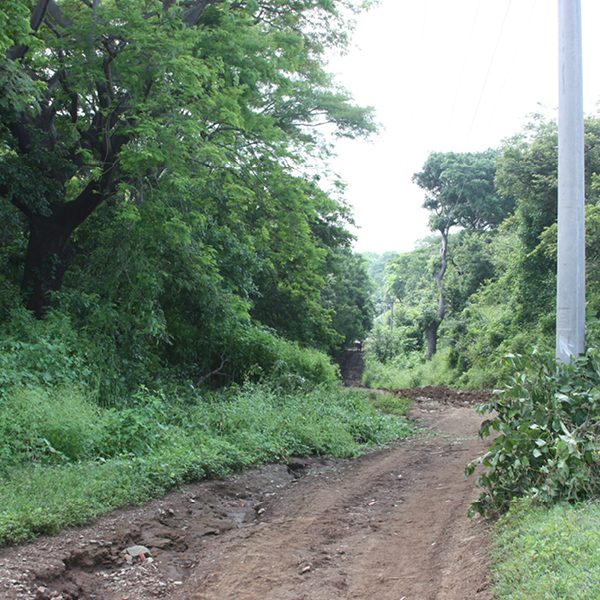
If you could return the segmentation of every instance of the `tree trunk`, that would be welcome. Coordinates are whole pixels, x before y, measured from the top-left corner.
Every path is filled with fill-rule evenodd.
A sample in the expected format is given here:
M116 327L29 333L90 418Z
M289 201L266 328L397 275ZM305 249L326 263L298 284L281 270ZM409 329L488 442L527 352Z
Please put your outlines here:
M437 350L437 341L438 337L437 332L446 312L446 307L443 294L442 280L447 269L448 230L446 229L440 232L442 236L442 246L440 251L441 257L441 268L434 276L439 292L439 302L435 320L427 326L425 330L428 347L427 361L431 361Z
M119 162L115 160L110 164L105 164L105 170L99 180L91 181L75 200L64 203L51 203L46 215L34 212L14 199L12 203L26 215L29 225L29 239L21 289L26 298L26 306L41 320L48 310L51 300L51 292L60 290L63 284L65 272L75 256L75 251L71 244L71 235L96 209L103 201L115 192L114 176Z
M35 314L36 318L43 319L51 303L51 292L60 290L63 284L65 272L75 255L75 250L71 247L70 238L73 231L66 221L54 214L50 216L30 215L28 220L30 228L27 252L22 283L22 291L27 299L26 306Z
M426 327L425 331L427 343L427 361L431 361L433 356L436 352L437 348L437 332L441 321L435 320Z

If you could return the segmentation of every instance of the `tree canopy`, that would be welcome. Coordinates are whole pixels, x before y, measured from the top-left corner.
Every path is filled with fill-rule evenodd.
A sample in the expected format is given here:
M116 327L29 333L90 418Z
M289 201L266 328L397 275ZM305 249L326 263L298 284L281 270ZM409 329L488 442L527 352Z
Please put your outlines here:
M372 308L340 265L358 272L349 258L351 211L344 201L342 184L323 177L335 137L365 136L376 130L371 109L359 107L326 71L325 50L345 47L352 24L346 17L369 3L357 1L297 0L17 0L1 8L0 67L0 257L2 261L0 317L7 318L18 297L40 319L54 306L68 312L75 326L91 333L107 355L116 351L129 369L142 368L145 374L158 373L165 360L196 377L226 363L230 378L255 364L275 363L264 355L272 334L331 352L342 347L352 328L364 331ZM361 308L349 312L341 287L348 286ZM338 310L356 321L342 323Z
M425 200L422 206L430 211L430 229L441 234L441 263L434 276L439 292L439 301L435 317L431 319L426 329L428 344L428 360L436 353L437 334L438 328L446 313L447 309L442 282L448 266L448 236L451 228L457 226L470 231L483 231L495 228L514 210L514 198L510 195L502 196L496 192L495 180L497 152L493 150L479 153L431 153L420 172L414 174L413 181L425 191Z
M424 164L423 170L413 175L413 181L426 192L423 207L430 211L430 228L434 231L447 232L454 226L474 231L492 229L496 227L514 211L515 205L512 195L500 195L497 191L494 182L498 152L492 149L478 153L450 153L432 152Z
M199 0L189 2L121 0L39 0L33 4L18 0L3 16L12 24L1 39L7 55L0 62L5 83L1 104L0 196L25 216L28 238L23 287L29 308L42 317L49 303L49 292L61 288L66 270L74 257L73 234L107 199L120 203L123 218L136 219L147 203L160 197L170 204L167 220L173 236L186 236L189 222L226 212L234 222L247 212L250 219L263 220L256 229L269 238L264 220L273 210L273 197L288 205L292 215L301 195L314 195L314 189L297 190L295 198L288 197L297 172L328 149L316 128L329 123L337 136L359 136L375 129L369 111L354 106L345 92L336 88L322 66L324 47L345 43L346 26L335 3L325 0L306 0L302 2ZM332 208L313 204L312 220L328 219ZM309 224L293 223L288 224L302 235Z

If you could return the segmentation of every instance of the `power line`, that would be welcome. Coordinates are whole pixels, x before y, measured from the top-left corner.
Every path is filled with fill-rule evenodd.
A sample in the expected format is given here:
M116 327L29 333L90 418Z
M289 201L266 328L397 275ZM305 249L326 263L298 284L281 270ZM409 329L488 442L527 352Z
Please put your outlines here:
M489 120L485 130L486 131L488 130L492 121L501 98L505 87L511 73L523 41L525 30L526 32L537 4L537 0L534 0L533 4L519 38L519 42L516 49L498 94Z
M501 37L503 33L509 11L512 4L512 0L509 0L502 24L489 65L487 71L477 105L464 143L465 148L470 137L481 103L487 84L488 79L492 68Z
M419 44L416 55L418 58L418 66L416 72L421 77L423 72L422 66L423 62L423 50L427 20L429 9L429 0L424 1L423 17L420 35ZM411 128L414 127L415 121L414 117L416 100L416 94L412 94L409 123ZM414 86L417 90L422 87L420 86ZM412 138L412 130L409 136L409 138Z
M468 57L469 57L473 40L476 26L481 6L481 0L479 0L472 25L469 40L465 54L458 82L455 93L449 118L448 119L444 139L447 140L450 127L453 119L458 97L467 63Z

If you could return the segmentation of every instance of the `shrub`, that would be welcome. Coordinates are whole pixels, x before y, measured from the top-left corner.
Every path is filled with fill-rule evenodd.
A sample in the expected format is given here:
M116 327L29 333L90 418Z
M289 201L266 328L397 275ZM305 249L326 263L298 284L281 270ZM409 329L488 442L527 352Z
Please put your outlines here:
M226 339L223 354L229 361L225 369L234 381L240 383L246 380L254 382L264 380L277 381L282 388L295 389L317 385L337 385L339 381L339 371L337 366L332 364L330 359L324 352L311 348L303 347L296 343L281 338L271 329L257 325L243 324L232 328Z
M472 506L472 510L485 514L504 512L513 498L527 496L540 503L550 504L560 500L581 500L592 497L600 491L600 357L598 349L589 349L586 354L574 360L568 365L558 364L554 359L534 352L530 355L508 357L515 371L511 383L498 392L491 401L478 407L481 414L496 412L493 418L484 422L480 431L482 438L498 432L489 451L469 464L465 470L469 476L480 463L486 467L486 471L477 478L477 485L484 490L477 501Z
M28 387L22 387L13 390L6 398L0 400L0 459L3 464L13 464L31 460L54 463L66 460L78 460L89 456L93 443L99 432L99 416L97 407L87 399L83 392L75 388L44 389Z

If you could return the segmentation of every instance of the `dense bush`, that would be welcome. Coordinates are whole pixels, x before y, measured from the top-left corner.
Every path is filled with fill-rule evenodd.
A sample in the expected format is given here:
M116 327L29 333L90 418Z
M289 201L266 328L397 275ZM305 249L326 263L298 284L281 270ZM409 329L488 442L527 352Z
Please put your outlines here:
M509 357L514 373L509 384L495 394L494 399L480 407L481 414L492 413L492 418L483 423L480 433L482 437L492 437L492 446L485 454L469 464L466 473L471 475L479 464L487 468L477 479L477 485L484 490L471 508L486 515L505 511L513 498L526 496L541 503L548 504L561 500L582 500L597 495L600 490L600 354L594 347L568 365L559 364L552 358L536 353L530 355Z

